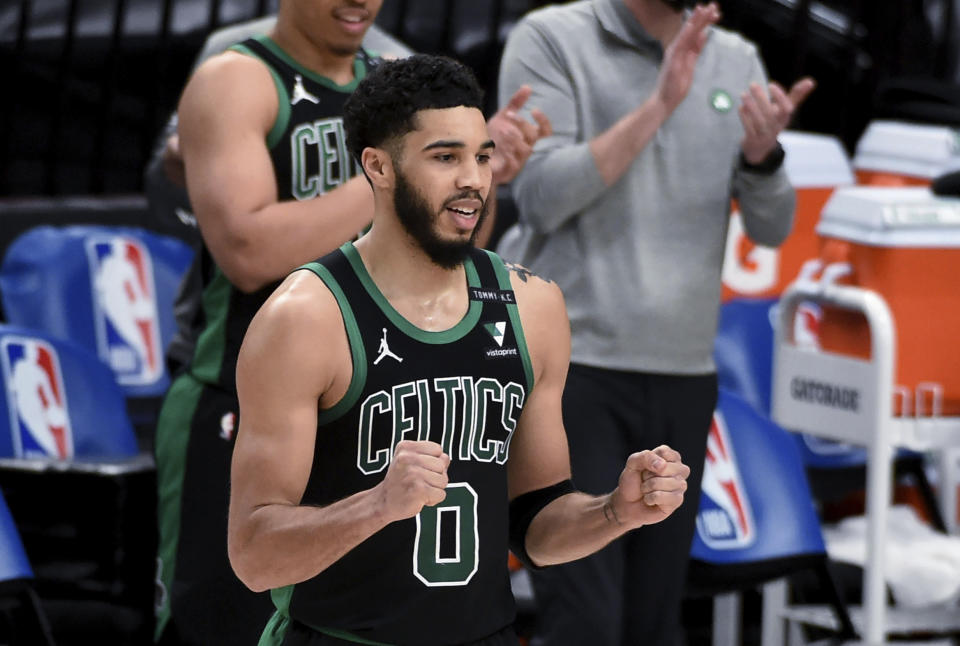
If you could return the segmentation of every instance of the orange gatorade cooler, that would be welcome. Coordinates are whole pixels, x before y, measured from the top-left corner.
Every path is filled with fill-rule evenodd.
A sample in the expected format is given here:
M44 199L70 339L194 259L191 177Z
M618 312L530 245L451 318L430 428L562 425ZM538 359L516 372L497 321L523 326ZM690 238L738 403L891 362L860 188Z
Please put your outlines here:
M835 187L854 184L854 176L848 157L839 140L832 136L809 133L787 131L780 134L779 139L786 152L784 163L786 172L796 192L796 213L792 232L780 247L772 248L755 244L747 237L735 200L728 231L722 277L722 298L724 302L736 297L769 298L778 297L797 274L802 262L817 255L820 246L814 230L821 210Z
M927 186L935 178L944 173L960 169L960 131L950 127L904 122L879 120L870 123L858 142L853 162L858 184L885 186Z
M863 287L881 294L891 311L896 333L896 414L960 416L960 245L960 199L936 197L926 187L859 187L839 188L826 204L816 231L824 239L820 255L824 276L840 276L839 282ZM864 358L870 355L869 331L863 316L824 307L816 330L820 349Z

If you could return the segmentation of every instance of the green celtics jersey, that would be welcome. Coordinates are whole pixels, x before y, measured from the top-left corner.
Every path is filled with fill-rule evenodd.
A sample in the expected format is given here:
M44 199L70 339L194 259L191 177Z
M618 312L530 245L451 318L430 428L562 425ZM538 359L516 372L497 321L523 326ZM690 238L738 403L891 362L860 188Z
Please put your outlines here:
M300 65L267 36L257 36L235 45L230 49L258 58L268 67L275 82L279 106L277 118L266 139L273 164L279 200L306 200L333 190L361 172L346 149L341 113L345 101L376 61L363 50L358 51L354 64L354 80L346 85L338 85ZM235 366L241 342L252 317L280 282L272 283L253 293L244 293L235 289L204 248L203 265L205 285L202 301L204 328L199 337L190 371L202 382L218 385L228 390L235 390Z
M313 579L272 592L278 611L273 628L285 617L342 639L364 643L428 646L472 641L497 632L512 623L516 613L508 573L508 501L506 468L512 436L533 383L531 365L507 271L498 255L475 249L465 263L470 307L460 322L445 332L425 332L405 320L377 289L352 243L345 244L341 249L301 269L313 271L334 294L341 310L352 353L353 375L347 394L332 408L320 411L313 465L301 504L323 506L379 484L387 473L395 446L403 439L431 440L441 445L451 459L446 499L435 507L426 507L415 517L390 524ZM268 644L283 639L275 629Z

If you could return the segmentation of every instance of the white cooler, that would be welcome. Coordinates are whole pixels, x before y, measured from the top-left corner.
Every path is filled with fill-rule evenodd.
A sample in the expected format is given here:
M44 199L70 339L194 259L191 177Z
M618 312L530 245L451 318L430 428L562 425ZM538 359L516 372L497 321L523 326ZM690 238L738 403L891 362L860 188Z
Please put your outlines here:
M933 179L945 173L960 169L960 130L943 126L879 120L870 123L857 144L853 163L859 184L883 186L898 186L929 185Z
M899 388L898 405L915 409L901 412L925 415L960 416L960 225L960 199L936 197L925 187L849 187L837 190L824 209L816 232L824 239L820 258L825 266L848 263L850 272L836 272L841 281L878 292L891 310L896 332L896 383ZM820 347L825 350L856 356L869 356L870 340L863 317L825 308L818 329Z

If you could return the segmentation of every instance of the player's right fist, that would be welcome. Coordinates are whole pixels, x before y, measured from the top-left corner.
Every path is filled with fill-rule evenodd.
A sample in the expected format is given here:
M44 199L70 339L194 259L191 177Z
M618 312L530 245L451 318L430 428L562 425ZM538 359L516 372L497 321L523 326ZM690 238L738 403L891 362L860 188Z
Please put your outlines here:
M384 512L389 522L412 517L419 513L424 506L432 506L444 501L446 493L445 489L448 483L447 469L451 460L438 443L427 441L414 441L404 440L397 444L385 478L378 486Z

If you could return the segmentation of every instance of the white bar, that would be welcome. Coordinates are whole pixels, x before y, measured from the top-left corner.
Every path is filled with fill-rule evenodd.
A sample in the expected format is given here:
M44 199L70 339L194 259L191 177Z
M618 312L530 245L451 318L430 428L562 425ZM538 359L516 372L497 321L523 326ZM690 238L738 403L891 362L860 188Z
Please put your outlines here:
M785 620L783 616L783 612L787 604L787 581L783 578L762 585L762 613L761 636L761 646L784 646L785 642Z
M948 532L953 535L960 533L960 526L958 526L957 508L958 500L957 488L960 483L960 450L953 448L941 450L937 455L940 483L938 499L940 510Z
M866 565L863 574L863 590L865 621L862 636L867 644L885 644L885 613L886 609L885 566L885 536L888 510L891 499L892 457L893 453L890 445L879 438L868 446L866 503L867 519ZM885 425L881 421L880 428Z
M716 595L713 600L713 623L712 646L741 646L741 618L742 598L740 592L730 592Z
M871 336L871 359L862 364L870 369L868 374L855 368L845 375L863 390L864 404L873 407L874 411L864 411L857 421L870 421L869 428L856 423L859 433L842 433L845 440L868 447L867 476L867 563L863 574L864 618L863 636L866 643L873 645L885 644L884 620L886 611L884 542L886 517L891 496L892 449L891 438L892 403L896 340L892 316L883 298L873 291L856 287L807 282L793 283L781 299L780 318L775 337L774 404L774 419L781 423L780 414L790 409L789 384L783 382L790 375L784 362L799 359L786 342L787 330L791 331L796 306L803 299L863 313L867 319ZM830 364L830 370L854 364L838 363L836 354L810 352L810 361L801 360L804 370L816 373L815 358L819 357L822 363ZM838 430L823 427L802 429L821 435L836 435ZM820 372L824 379L835 379L835 373Z

